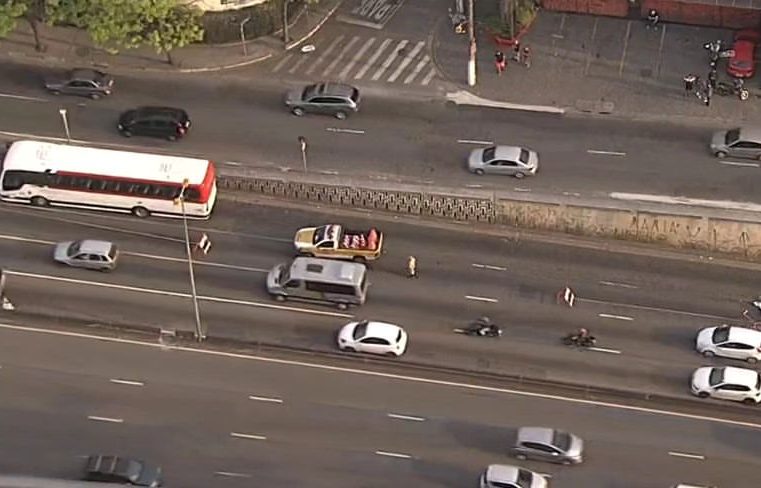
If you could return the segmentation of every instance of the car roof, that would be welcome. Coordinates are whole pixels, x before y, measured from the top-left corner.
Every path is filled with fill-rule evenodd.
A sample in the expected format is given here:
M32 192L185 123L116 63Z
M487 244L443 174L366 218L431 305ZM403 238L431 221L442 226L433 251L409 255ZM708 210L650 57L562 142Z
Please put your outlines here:
M504 482L513 482L517 480L520 467L509 465L493 464L488 466L486 476L489 481Z
M355 92L356 88L350 85L341 83L328 82L324 82L316 85L317 89L316 93L324 95L341 96L339 97L349 98Z
M739 128L740 130L739 139L742 140L756 142L761 142L761 127L753 126L744 126Z
M751 345L755 347L761 346L761 331L756 330L745 327L739 327L735 326L730 328L729 331L728 340L731 342L739 342Z
M758 380L759 373L753 370L735 367L724 367L723 383L728 383L745 385L755 387Z
M497 145L495 148L495 158L500 159L506 159L510 160L517 161L520 154L522 148L517 146Z
M306 279L313 281L352 285L359 284L366 275L366 269L365 265L360 263L318 258L306 257L297 257L290 263L290 273L291 277L299 280Z
M111 249L113 245L111 242L98 240L90 240L88 239L79 241L80 252L88 253L93 254L108 254Z
M70 77L73 79L97 81L105 74L96 70L88 68L76 68L70 71Z
M543 427L522 427L518 429L518 437L517 435L518 442L536 442L551 445L554 435L555 429Z
M162 116L177 117L181 118L187 116L187 114L183 109L171 107L153 106L142 106L135 109L136 116L144 117L147 116Z
M383 322L371 321L367 321L366 335L385 339L392 343L395 342L401 328L399 326L392 324Z

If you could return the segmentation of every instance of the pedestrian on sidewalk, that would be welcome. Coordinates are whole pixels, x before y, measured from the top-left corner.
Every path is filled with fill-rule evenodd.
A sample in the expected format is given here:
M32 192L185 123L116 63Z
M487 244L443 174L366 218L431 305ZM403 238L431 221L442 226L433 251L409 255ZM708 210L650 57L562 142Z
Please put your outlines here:
M652 28L655 31L657 31L660 18L659 14L656 9L650 9L648 12L646 28L648 29Z
M518 63L521 63L521 46L520 39L516 39L514 40L513 49L513 60Z
M531 66L531 51L529 46L524 46L522 50L522 55L523 63L526 68L530 68Z
M418 278L417 267L417 262L416 257L412 255L408 257L407 268L407 274L408 278Z
M502 75L506 68L506 58L504 54L498 49L495 53L495 65L498 75Z
M695 84L698 78L694 74L690 73L683 77L685 91L683 96L687 97L691 93L695 91Z

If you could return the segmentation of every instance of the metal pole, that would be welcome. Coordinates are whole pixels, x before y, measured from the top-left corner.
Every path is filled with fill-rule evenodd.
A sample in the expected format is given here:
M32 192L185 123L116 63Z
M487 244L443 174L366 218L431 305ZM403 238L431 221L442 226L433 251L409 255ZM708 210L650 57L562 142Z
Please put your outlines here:
M244 57L247 56L247 50L245 34L244 27L251 19L251 17L247 17L247 18L243 20L240 24L240 32L241 44L243 52Z
M191 246L187 218L185 210L185 195L188 185L186 181L183 185L179 198L183 220L184 232L191 287L191 293L194 311L195 325L195 337L198 342L202 342L206 337L203 330L201 321L195 280Z
M307 169L307 157L306 153L307 147L307 142L305 138L306 137L300 136L298 138L300 145L302 156L302 160L305 174L308 170Z
M71 144L71 137L68 123L67 114L67 110L65 109L59 109L59 114L61 115L64 127L66 137L68 145L69 144Z
M475 86L477 81L476 78L476 55L477 51L475 31L474 20L474 0L469 0L468 17L468 33L470 42L469 47L468 76L468 86Z
M288 4L290 0L282 0L283 4L282 3L283 9L282 13L283 21L283 39L286 48L290 40L288 21Z

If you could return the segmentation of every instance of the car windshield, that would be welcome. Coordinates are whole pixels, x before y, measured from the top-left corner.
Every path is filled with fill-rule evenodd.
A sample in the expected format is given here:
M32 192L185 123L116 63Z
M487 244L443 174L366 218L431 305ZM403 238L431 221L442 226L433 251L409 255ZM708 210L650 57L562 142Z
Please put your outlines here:
M108 255L113 261L116 257L117 251L117 249L116 245L111 245L110 249L109 250Z
M740 129L738 127L737 129L733 129L726 132L725 139L725 144L730 145L737 141L739 138Z
M366 321L360 321L362 322L358 322L354 330L353 335L354 340L358 340L365 336L367 331L368 322Z
M285 266L285 265L281 267L280 273L278 278L278 282L281 284L287 283L290 279L289 272L289 266Z
M533 475L531 472L524 469L519 469L518 471L517 484L522 488L530 488L533 479Z
M483 162L487 162L493 160L495 156L496 151L496 147L490 147L483 150L482 160Z
M724 372L724 368L713 368L710 373L709 378L709 385L714 386L720 384L723 380Z
M70 258L71 257L79 253L81 247L81 243L82 242L78 241L73 243L68 247L67 254Z
M530 154L528 150L521 148L520 153L519 159L522 163L527 165L529 162L529 154Z
M115 470L115 472L123 476L133 482L136 482L139 478L142 471L142 467L141 464L133 460L120 459L117 463Z
M713 343L717 344L726 342L728 340L729 332L729 327L717 327L714 331L712 335L712 339Z
M559 449L565 452L569 450L571 443L571 437L568 433L560 431L555 431L553 435L552 444Z
M328 227L327 225L325 226L318 227L315 231L313 238L313 244L317 244L327 239Z
M358 89L354 88L352 90L351 96L351 100L356 103L358 103L357 102L359 98L359 93Z
M310 85L306 87L305 87L302 93L302 100L306 100L310 99L317 90L317 89L319 85Z

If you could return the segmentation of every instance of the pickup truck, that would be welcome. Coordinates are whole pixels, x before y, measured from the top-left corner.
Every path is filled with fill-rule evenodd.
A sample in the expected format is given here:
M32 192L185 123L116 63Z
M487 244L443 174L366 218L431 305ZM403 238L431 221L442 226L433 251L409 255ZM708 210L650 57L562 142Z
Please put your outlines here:
M309 227L298 230L294 239L295 248L300 255L328 258L352 260L362 262L377 260L381 255L383 243L383 234L375 228L370 228L367 232L344 229L341 225L332 224L315 227Z

